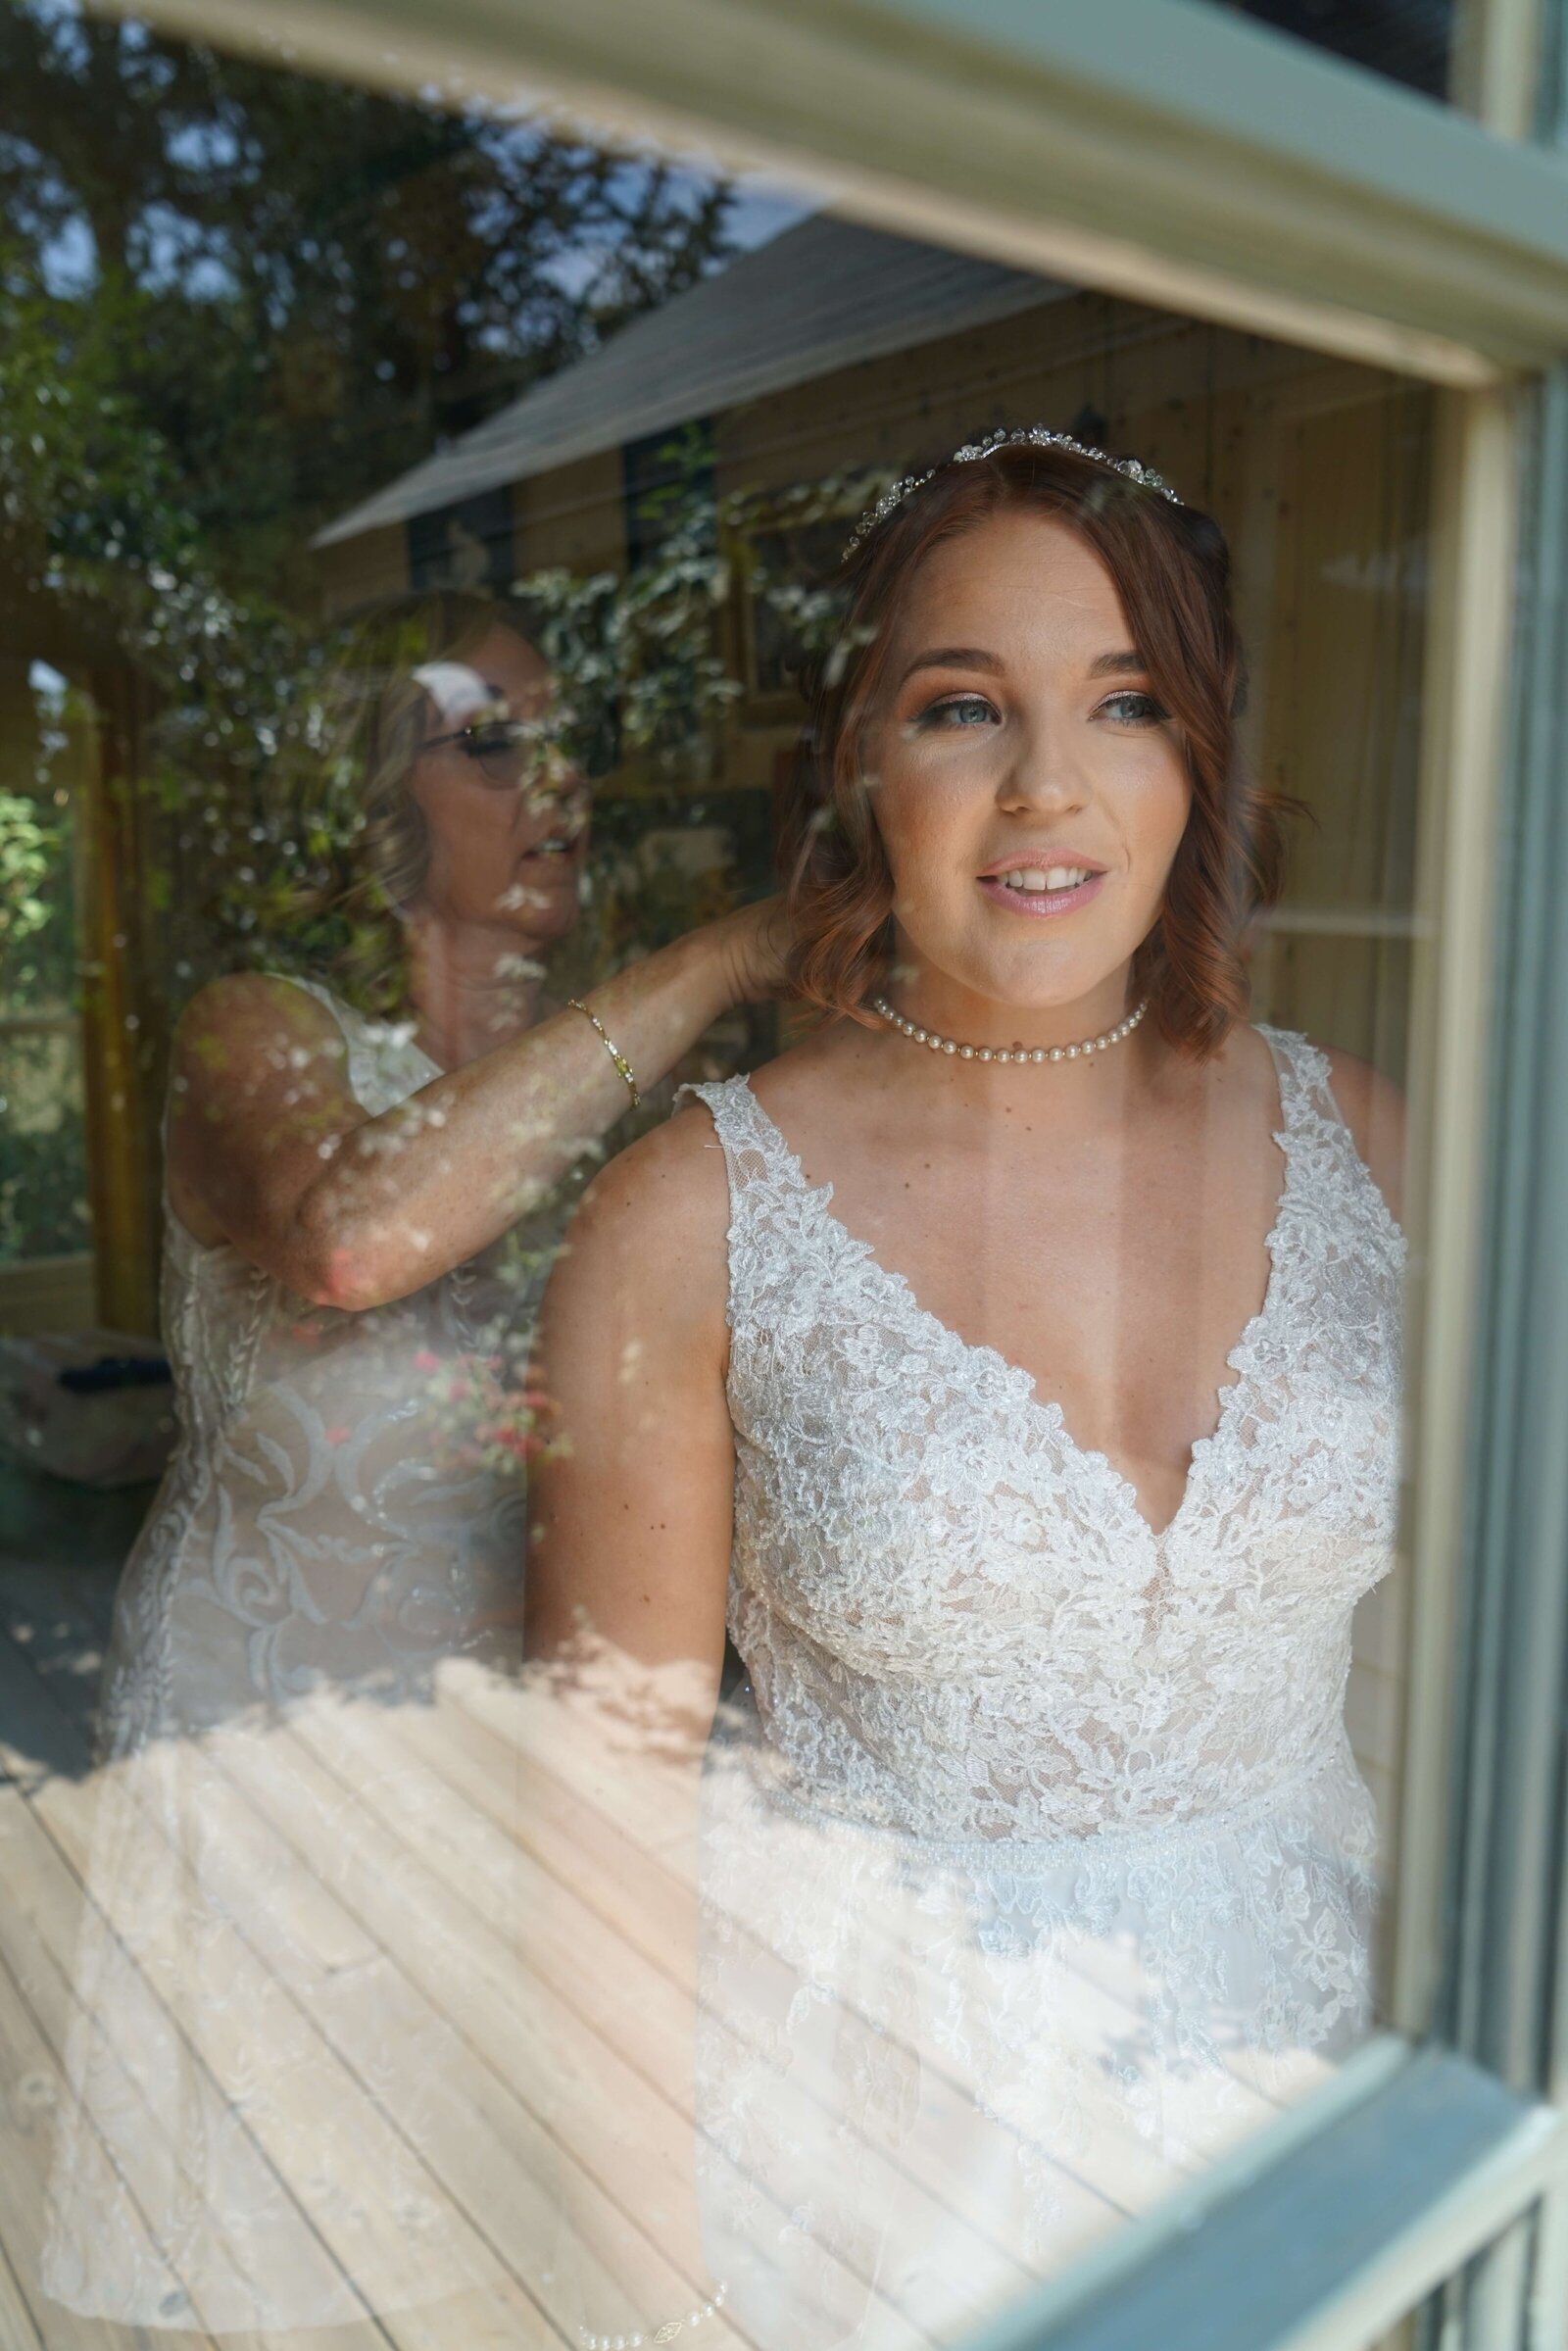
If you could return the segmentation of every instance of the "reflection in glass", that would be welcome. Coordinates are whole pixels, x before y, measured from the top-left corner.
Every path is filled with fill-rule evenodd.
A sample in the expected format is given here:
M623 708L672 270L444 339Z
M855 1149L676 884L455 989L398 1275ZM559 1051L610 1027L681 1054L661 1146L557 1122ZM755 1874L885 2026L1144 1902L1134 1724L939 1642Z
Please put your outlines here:
M144 2325L230 2327L332 2324L469 2283L476 2257L429 2198L418 2149L451 2030L413 2003L398 1967L333 1919L330 1860L353 1797L309 1746L309 1725L353 1696L392 1710L429 1701L435 1663L461 1653L504 1659L516 1610L524 1526L518 1463L530 1445L519 1346L541 1256L524 1229L419 1287L400 1267L374 1303L345 1266L338 1301L295 1267L268 1221L274 1194L245 1190L230 1159L251 1138L277 1167L353 1151L379 1120L384 1152L414 1139L383 1122L440 1073L417 1029L472 1057L535 1016L539 948L575 917L582 811L568 791L532 810L514 777L497 784L438 724L500 726L499 704L526 708L541 664L483 600L429 597L364 627L326 704L336 726L319 765L360 807L325 911L339 917L338 985L280 978L216 983L186 1012L175 1072L162 1319L183 1421L179 1451L120 1586L103 1700L102 1765L44 2285L71 2306ZM351 2016L385 2114L338 2081L322 2042L321 2003ZM414 1015L401 1022L360 1008L380 998Z
M0 1856L0 2023L41 2159L0 2240L46 2341L96 2310L121 2339L557 2344L696 2325L711 2345L946 2342L1311 2086L1367 2026L1391 1904L1401 1629L1387 1539L1398 1238L1387 1210L1409 986L1430 408L1419 386L943 249L731 191L658 155L616 159L533 122L346 89L31 5L2 13L16 246L0 270L0 402L23 745L2 778L7 842L49 860L48 971L7 989L27 1121L0 1314L73 1324L77 1353L169 1351L186 1414L175 1469L107 1606L138 1500L0 1473L0 1741L13 1782ZM1118 1030L1124 1007L1058 971L1043 995L926 999L943 896L905 895L894 955L857 866L884 821L901 857L945 875L965 775L1010 727L1088 791L1028 853L1086 852L1147 878L1179 827L1177 729L1199 738L1220 813L1183 919L1191 968L1230 975L1239 1023L1216 1064L1160 1059L1154 1010L1087 1064L997 1067L823 1010L850 988L985 1051ZM925 680L942 711L819 791L840 712L922 581L947 647L1103 600L1102 575L1037 576L992 515L915 564L903 538L868 636L847 613L843 539L884 487L1000 425L1036 419L1157 465L1189 504L1122 614L1164 679L1107 673L1065 721L1052 655ZM1223 524L1250 674L1245 702L1192 692L1216 649L1218 541ZM788 1004L768 890L780 837L813 853ZM1305 802L1277 898L1264 837L1232 868L1244 777L1257 811ZM585 1175L638 1137L565 1234L548 1365L533 1362L534 1309ZM25 1308L93 1202L73 1306ZM606 1275L606 1236L659 1165L661 1212ZM150 1205L168 1172L164 1327L154 1330ZM1354 1766L1335 1730L1349 1599L1359 1589L1347 1717ZM533 1656L518 1663L527 1522L535 1524ZM1095 1135L1059 1114L1082 1078L1107 1109ZM1115 1108L1138 1101L1151 1146L1117 1156ZM636 1072L638 1110L574 996ZM92 1746L98 1651L110 1641L103 1740ZM1108 821L1137 776L1145 831ZM72 937L68 856L91 883ZM804 681L824 690L798 765Z
M64 679L44 662L0 661L0 1266L82 1251L88 1241L87 1184L76 962L74 809L70 782L80 717Z
M627 1089L576 1013L545 992L543 957L576 927L589 807L547 663L491 599L439 590L365 617L298 726L303 794L288 818L310 860L287 898L295 958L326 976L266 970L216 980L188 1005L176 1037L168 1130L163 1328L179 1396L181 1443L118 1592L103 1695L101 1768L42 2284L71 2307L137 2324L217 2327L319 2326L453 2294L495 2273L466 2223L431 2191L424 2147L451 2064L454 2026L415 1995L402 1963L336 1920L332 1859L355 1800L310 1744L349 1707L374 1705L395 1725L434 1703L436 1670L462 1657L501 1673L515 1655L524 1546L523 1466L538 1445L527 1368L533 1304L566 1194L554 1185L626 1108ZM734 987L760 984L750 915L626 972L606 1006L654 1084ZM456 1972L471 1895L457 1907L441 1974ZM342 2063L368 2074L374 2099L330 2086ZM337 2047L340 2001L352 2009L353 2048Z

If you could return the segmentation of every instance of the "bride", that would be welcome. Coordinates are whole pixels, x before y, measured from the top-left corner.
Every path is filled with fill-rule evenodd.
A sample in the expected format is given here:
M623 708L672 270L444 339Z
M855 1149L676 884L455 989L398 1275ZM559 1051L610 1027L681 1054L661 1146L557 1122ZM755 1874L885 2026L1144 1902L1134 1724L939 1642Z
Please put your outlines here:
M851 541L845 631L816 684L790 821L796 986L827 1017L754 1079L729 1079L612 1162L589 1189L544 1302L544 1373L561 1433L537 1487L527 1642L542 1669L600 1690L626 1821L637 1817L636 1762L659 1786L655 1842L694 1891L695 1970L665 1918L662 1961L691 1987L692 2093L665 2060L665 2091L696 2120L636 2221L675 2265L680 2287L575 2212L584 2341L654 2341L661 2324L734 2324L760 2346L946 2340L1304 2087L1369 2029L1377 1820L1343 1726L1353 1604L1393 1564L1400 1443L1399 1097L1363 1061L1249 1017L1244 932L1282 889L1282 804L1244 775L1234 734L1242 672L1221 534L1147 469L1038 429L991 437L893 490ZM747 1676L719 1704L726 1625Z

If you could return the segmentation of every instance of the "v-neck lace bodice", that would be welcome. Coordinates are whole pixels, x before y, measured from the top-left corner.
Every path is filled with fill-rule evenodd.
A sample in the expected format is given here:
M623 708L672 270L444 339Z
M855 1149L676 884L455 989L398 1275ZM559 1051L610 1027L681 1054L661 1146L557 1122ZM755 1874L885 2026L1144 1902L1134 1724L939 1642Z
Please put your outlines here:
M1115 2222L1118 2206L1205 2162L1354 2047L1371 2024L1378 1819L1344 1728L1352 1609L1393 1564L1400 1451L1400 1297L1404 1244L1333 1102L1326 1056L1298 1033L1264 1027L1279 1075L1283 1171L1263 1303L1238 1339L1174 1519L1156 1535L1108 1457L1080 1445L1026 1370L951 1330L834 1215L742 1078L701 1088L728 1161L729 1407L737 1441L728 1626L750 1677L722 1713L704 1770L697 2093L705 2234L738 2323L763 2351L893 2351L908 2334L950 2341ZM933 2191L916 2216L909 2180Z
M1043 1413L1051 1421L1061 1448L1080 1462L1102 1469L1109 1490L1156 1554L1173 1538L1202 1483L1209 1460L1244 1402L1249 1373L1262 1336L1269 1327L1283 1287L1278 1277L1280 1244L1293 1203L1297 1122L1287 1104L1297 1100L1290 1079L1280 1076L1283 1126L1271 1135L1283 1154L1285 1170L1274 1221L1264 1241L1269 1268L1262 1304L1250 1318L1225 1359L1225 1370L1235 1376L1216 1386L1214 1429L1198 1437L1191 1447L1189 1468L1178 1507L1163 1527L1154 1529L1140 1505L1136 1488L1102 1449L1080 1445L1070 1431L1060 1400L1041 1396L1035 1377L989 1345L969 1342L919 1301L906 1275L882 1265L871 1247L829 1211L836 1191L831 1182L808 1188L800 1160L755 1095L746 1088L758 1136L786 1180L820 1200L823 1219L840 1247L859 1253L867 1280L887 1284L910 1318L962 1359L1014 1386L1019 1413Z
M1392 1565L1398 1481L1402 1239L1329 1092L1327 1056L1297 1033L1262 1027L1279 1070L1285 1167L1264 1301L1232 1348L1214 1429L1196 1443L1181 1507L1157 1535L1143 1516L1133 1488L1102 1452L1080 1446L1026 1371L949 1329L830 1212L831 1186L812 1187L743 1077L700 1088L726 1152L731 1189L728 1393L738 1445L729 1629L749 1667L781 1784L863 1822L957 1837L1043 1837L1190 1818L1298 1777L1339 1742L1353 1602Z

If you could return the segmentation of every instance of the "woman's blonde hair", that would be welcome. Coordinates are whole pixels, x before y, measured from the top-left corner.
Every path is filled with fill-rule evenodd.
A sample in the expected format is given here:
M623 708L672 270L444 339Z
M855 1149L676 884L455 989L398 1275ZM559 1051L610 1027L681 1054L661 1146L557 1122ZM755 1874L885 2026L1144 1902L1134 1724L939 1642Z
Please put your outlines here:
M306 869L285 907L292 960L308 960L363 1010L390 1014L406 1009L405 908L420 888L429 867L428 828L411 782L428 728L428 697L416 672L431 662L465 661L498 625L522 630L521 616L497 600L468 591L445 588L389 598L352 621L313 703L297 824Z

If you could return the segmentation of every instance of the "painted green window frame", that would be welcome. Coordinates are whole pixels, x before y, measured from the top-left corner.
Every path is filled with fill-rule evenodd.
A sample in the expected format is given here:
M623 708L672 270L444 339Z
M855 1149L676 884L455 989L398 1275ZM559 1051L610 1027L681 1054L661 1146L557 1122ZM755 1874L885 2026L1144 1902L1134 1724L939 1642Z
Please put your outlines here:
M177 30L359 79L449 88L460 99L533 91L610 139L659 138L731 166L770 168L858 218L1415 375L1443 388L1435 485L1438 557L1425 741L1429 850L1420 891L1441 950L1421 975L1412 1129L1435 1140L1413 1179L1425 1263L1414 1288L1412 1538L1418 1572L1394 2019L1322 2091L994 2326L974 2351L1261 2351L1265 2345L1358 2351L1473 2257L1483 2284L1444 2328L1444 2349L1560 2351L1568 2338L1568 1188L1554 1172L1568 1165L1568 0L1470 0L1466 111L1439 106L1197 0L141 0L135 11Z

